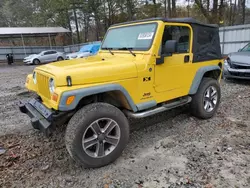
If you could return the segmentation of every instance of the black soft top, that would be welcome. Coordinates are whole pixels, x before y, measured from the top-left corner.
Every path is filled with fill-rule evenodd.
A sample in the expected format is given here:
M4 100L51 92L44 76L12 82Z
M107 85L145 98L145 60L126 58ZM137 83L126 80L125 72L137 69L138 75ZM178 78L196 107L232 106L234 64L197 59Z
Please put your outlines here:
M149 21L161 21L166 22L179 23L183 23L192 24L208 27L218 28L218 25L214 24L205 24L198 21L191 17L179 18L171 18L155 17L157 18L153 18L138 20L126 22L121 23L112 25L113 26L125 25L126 24L137 23Z
M192 48L193 56L193 63L197 62L201 62L205 61L222 59L221 51L219 34L219 30L218 25L206 24L201 23L196 20L192 18L150 18L152 19L148 19L133 21L128 22L112 25L115 26L121 26L127 24L133 23L137 23L149 21L160 21L174 23L186 23L190 25L192 27L193 31L193 50Z

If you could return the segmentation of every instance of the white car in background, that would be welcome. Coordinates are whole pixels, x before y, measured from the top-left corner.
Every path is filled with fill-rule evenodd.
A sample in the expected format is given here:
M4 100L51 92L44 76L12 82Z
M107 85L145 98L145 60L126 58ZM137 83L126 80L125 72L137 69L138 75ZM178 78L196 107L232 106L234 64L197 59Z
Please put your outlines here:
M23 62L28 65L30 64L34 64L36 65L44 63L54 62L57 61L61 61L65 59L66 58L64 53L63 52L59 52L55 50L46 50L48 51L43 51L38 54L34 54L30 55L29 56L24 58Z

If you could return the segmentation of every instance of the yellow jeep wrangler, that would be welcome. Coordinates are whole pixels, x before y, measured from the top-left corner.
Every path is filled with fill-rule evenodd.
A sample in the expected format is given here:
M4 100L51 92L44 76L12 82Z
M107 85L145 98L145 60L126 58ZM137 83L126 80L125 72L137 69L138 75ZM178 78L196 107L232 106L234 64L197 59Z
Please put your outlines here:
M66 147L72 158L87 167L98 167L106 165L117 159L121 154L129 139L129 125L127 117L142 118L156 114L189 103L192 115L204 119L211 118L216 112L219 105L221 94L219 82L221 77L223 62L221 55L218 26L202 24L191 18L166 19L162 17L144 20L128 22L111 26L108 30L102 43L101 48L97 55L86 58L63 61L36 67L33 74L28 75L25 86L30 90L37 93L38 97L26 103L20 102L20 111L30 116L33 127L50 135L53 126L68 123L65 136Z

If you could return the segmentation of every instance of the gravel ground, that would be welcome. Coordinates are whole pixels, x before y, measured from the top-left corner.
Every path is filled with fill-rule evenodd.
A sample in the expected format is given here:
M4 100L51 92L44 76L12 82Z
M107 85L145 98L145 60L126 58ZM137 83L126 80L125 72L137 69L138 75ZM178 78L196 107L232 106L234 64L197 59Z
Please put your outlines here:
M32 129L28 117L20 113L16 105L19 100L27 100L33 96L24 89L25 76L33 70L34 66L6 66L0 65L0 148L4 147L6 151L0 150L0 187L84 187L124 188L139 188L143 187L154 188L194 188L203 187L207 188L218 187L249 187L250 183L250 121L249 112L250 82L242 81L226 82L222 81L222 101L217 115L209 120L200 120L190 116L186 107L181 108L141 120L130 120L133 131L128 145L120 158L108 166L96 169L85 169L77 164L69 157L64 144L64 132L65 126L58 128L50 138L46 138L40 133Z

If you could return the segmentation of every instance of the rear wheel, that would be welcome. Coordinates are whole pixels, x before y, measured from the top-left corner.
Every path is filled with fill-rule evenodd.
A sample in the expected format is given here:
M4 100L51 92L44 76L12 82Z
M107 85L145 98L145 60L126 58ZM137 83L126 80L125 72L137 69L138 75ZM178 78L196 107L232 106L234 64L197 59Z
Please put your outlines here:
M99 167L104 166L116 160L120 156L126 145L128 141L129 137L129 125L127 120L123 113L120 110L113 106L105 103L95 103L86 106L79 110L72 118L69 122L66 132L65 139L66 143L66 147L72 158L76 161L82 164L86 167Z
M220 86L217 80L216 80L212 78L203 78L202 82L201 82L198 90L196 94L192 97L191 108L191 113L195 116L199 118L206 119L211 118L216 112L218 108L220 102L221 94Z
M34 59L33 62L33 64L38 65L40 64L40 60L38 59Z
M65 59L63 57L59 57L58 56L57 61L63 61Z

